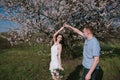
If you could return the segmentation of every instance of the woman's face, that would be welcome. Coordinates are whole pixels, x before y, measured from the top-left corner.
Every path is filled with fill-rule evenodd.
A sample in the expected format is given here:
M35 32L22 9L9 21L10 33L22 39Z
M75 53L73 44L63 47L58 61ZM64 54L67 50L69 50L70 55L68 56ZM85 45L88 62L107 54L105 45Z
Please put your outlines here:
M62 35L58 35L57 38L58 41L61 41L62 39Z

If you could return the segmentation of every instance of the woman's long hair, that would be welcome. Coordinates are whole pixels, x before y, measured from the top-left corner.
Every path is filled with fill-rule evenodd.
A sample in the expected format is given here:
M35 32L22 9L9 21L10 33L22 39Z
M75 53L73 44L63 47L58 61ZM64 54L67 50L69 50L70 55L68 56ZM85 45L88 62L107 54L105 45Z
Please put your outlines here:
M65 39L63 35L59 33L59 34L56 35L56 41L57 39L57 38L60 34L62 36L62 40L60 42L61 45L64 46L65 46L65 40L64 42Z

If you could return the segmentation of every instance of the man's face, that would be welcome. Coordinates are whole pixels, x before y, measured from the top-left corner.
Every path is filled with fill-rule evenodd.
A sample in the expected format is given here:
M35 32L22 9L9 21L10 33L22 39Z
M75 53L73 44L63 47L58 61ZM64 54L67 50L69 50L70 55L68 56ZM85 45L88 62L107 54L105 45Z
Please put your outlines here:
M90 32L90 30L86 28L84 28L83 31L85 37L87 37Z

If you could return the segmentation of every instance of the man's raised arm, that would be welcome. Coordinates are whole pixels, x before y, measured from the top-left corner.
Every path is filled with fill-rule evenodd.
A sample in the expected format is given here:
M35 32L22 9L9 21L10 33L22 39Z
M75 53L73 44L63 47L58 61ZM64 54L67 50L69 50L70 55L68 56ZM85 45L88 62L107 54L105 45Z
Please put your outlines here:
M78 29L66 24L65 22L63 26L64 26L64 27L72 29L74 32L82 36L84 36L82 32L79 30Z

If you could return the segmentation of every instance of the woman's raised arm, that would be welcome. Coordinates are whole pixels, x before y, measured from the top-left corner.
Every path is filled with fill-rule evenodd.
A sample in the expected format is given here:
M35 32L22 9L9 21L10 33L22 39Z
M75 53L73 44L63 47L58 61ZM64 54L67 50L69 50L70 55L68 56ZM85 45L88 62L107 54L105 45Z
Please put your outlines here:
M63 27L65 26L61 27L58 31L54 33L53 38L54 44L56 41L56 35L65 28Z

